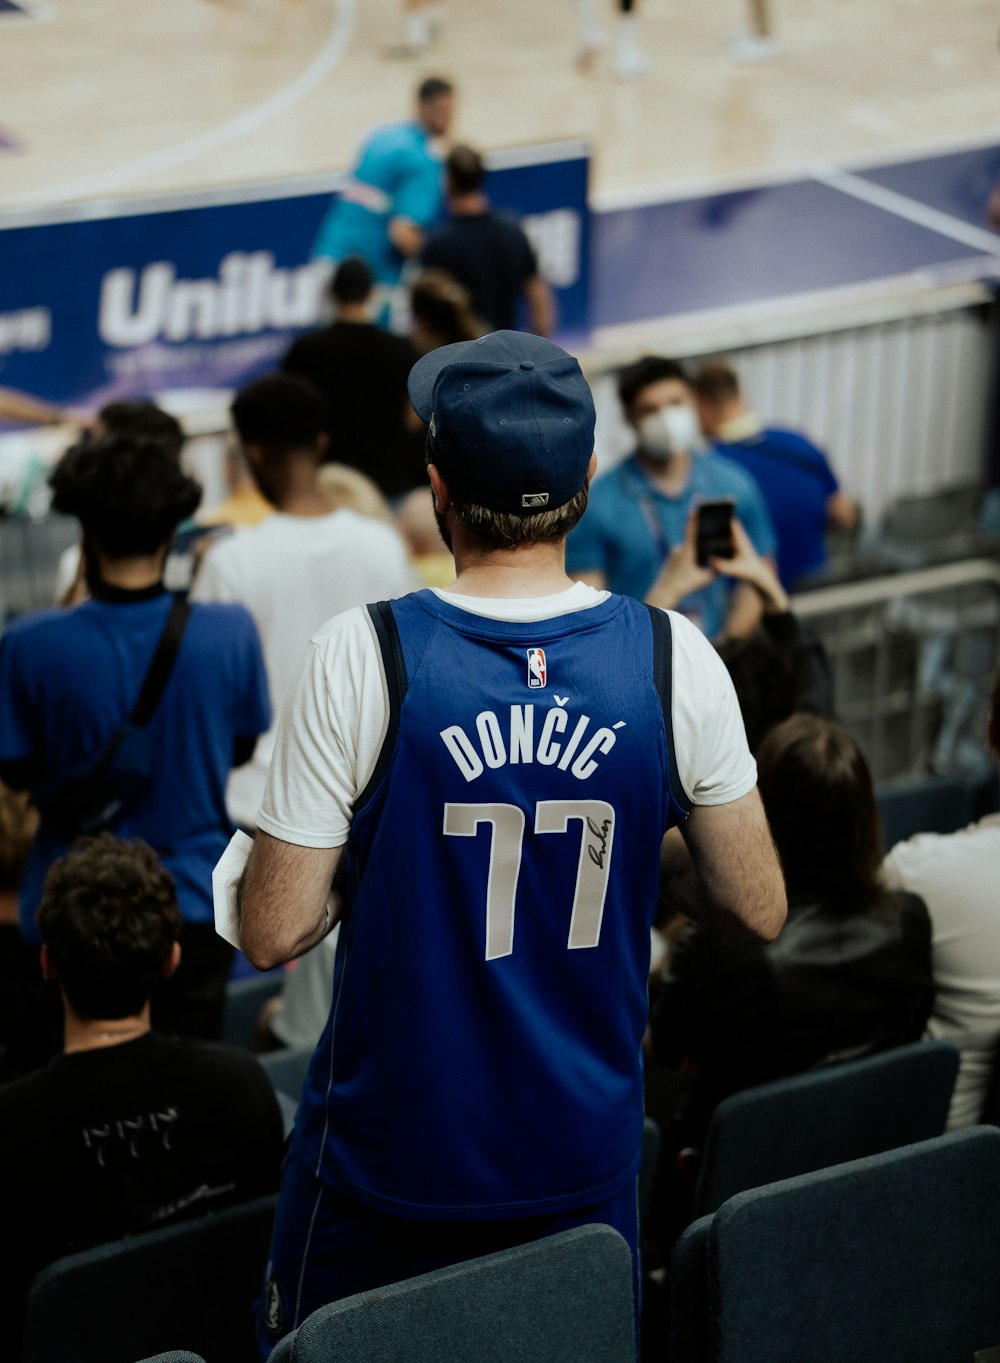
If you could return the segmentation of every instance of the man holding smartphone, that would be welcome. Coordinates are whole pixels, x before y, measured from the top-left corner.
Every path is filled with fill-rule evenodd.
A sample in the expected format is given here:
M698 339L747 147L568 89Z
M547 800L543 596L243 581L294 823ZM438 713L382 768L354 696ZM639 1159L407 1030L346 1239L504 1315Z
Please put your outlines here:
M626 417L639 441L632 456L593 485L587 514L568 539L566 564L572 577L684 613L710 638L751 634L762 616L759 596L749 584L724 579L710 561L724 559L726 509L718 503L728 503L761 556L773 556L776 546L774 532L759 489L749 475L723 456L700 452L703 446L692 389L682 365L668 359L647 356L620 374L619 394ZM688 524L693 507L712 503L703 515L702 539L712 541L712 552L700 555L707 561L699 566L695 544L686 549Z

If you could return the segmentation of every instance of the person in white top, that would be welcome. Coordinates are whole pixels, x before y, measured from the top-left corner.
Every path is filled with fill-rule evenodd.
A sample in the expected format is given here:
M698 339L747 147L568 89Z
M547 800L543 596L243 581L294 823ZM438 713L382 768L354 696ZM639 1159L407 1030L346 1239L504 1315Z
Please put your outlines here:
M888 884L915 893L925 901L931 917L935 1003L927 1031L929 1036L951 1040L961 1050L960 1068L948 1120L949 1131L980 1122L1000 1042L1000 901L997 894L997 878L1000 867L1000 814L992 814L952 834L921 833L893 847L883 865ZM988 748L1000 760L1000 671L994 681L988 728Z
M261 639L274 711L278 712L292 682L306 641L332 617L351 607L409 593L418 584L401 539L392 526L343 508L332 512L318 480L318 466L326 447L322 397L304 379L278 374L255 381L239 393L232 407L233 420L256 483L278 510L264 522L221 541L207 554L191 593L196 600L242 603L253 615ZM274 741L275 725L259 739L252 760L231 774L226 796L230 815L241 828L254 829Z

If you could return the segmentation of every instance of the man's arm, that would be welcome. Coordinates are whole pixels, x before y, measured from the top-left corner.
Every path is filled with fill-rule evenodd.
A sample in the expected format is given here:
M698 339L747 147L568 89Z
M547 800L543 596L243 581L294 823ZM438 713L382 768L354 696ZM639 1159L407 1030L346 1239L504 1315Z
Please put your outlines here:
M404 217L395 217L390 219L387 228L389 239L396 248L404 257L409 258L418 254L422 249L424 242L424 233L421 227L411 219Z
M787 906L783 875L758 792L754 789L735 801L719 805L694 806L685 825L666 834L661 851L661 869L668 908L714 928L768 941L777 937L786 918Z
M311 848L290 844L258 830L237 891L240 947L257 969L266 970L295 958L318 943L339 918L339 905L330 899L333 878L343 848Z
M838 489L826 500L826 518L828 526L835 529L849 530L854 528L858 523L859 513L857 504Z
M727 638L741 638L750 636L760 625L763 615L763 605L757 592L746 583L740 583L730 594L724 629L724 633Z
M39 424L58 424L72 419L63 409L19 391L0 387L0 418L16 422Z
M523 292L527 303L531 330L539 336L547 337L551 335L555 325L555 309L552 291L546 280L536 272L525 281Z

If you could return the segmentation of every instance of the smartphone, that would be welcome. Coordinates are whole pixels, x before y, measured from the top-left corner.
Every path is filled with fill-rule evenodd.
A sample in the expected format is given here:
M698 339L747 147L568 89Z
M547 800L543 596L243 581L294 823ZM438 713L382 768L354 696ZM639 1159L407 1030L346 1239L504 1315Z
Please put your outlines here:
M734 505L733 499L720 499L699 504L697 511L696 542L696 553L699 566L707 566L711 558L732 558L736 552L732 532Z

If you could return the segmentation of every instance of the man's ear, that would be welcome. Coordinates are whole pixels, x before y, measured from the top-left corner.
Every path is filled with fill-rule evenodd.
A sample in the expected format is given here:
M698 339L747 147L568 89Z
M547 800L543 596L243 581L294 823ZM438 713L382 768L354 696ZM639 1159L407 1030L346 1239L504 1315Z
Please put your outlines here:
M57 980L58 976L52 963L48 949L46 945L42 944L40 951L40 964L42 976L45 981L50 982Z
M434 464L429 464L427 469L432 491L435 510L442 515L449 503L449 494L447 485Z
M263 449L260 445L252 443L244 443L241 447L244 455L249 465L255 469L259 469L262 465L264 461Z
M181 957L181 947L179 942L175 941L172 945L169 956L163 967L162 974L163 978L168 979L174 975L180 963Z
M598 465L596 450L591 455L588 467L587 476L587 483L589 484L595 476Z
M325 432L321 432L317 439L317 462L322 462L327 453L329 445L329 435Z

